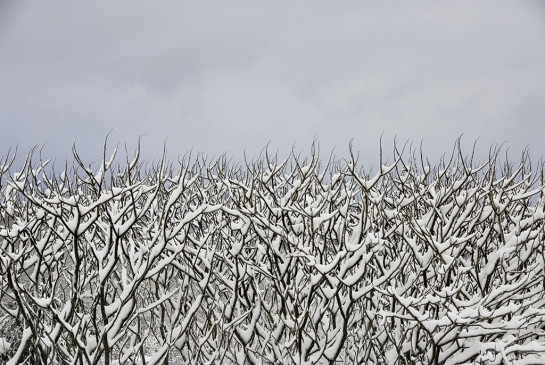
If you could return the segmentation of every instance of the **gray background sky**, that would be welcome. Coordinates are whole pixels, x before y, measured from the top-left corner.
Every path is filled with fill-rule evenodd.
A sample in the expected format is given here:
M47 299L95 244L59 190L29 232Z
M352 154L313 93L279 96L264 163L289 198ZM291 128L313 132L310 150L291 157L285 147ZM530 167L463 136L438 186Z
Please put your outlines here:
M320 143L323 156L336 146L336 155L345 157L349 140L371 163L377 162L379 138L382 133L385 147L392 147L393 136L423 144L425 153L433 157L449 151L457 136L463 133L466 147L480 137L479 149L483 154L492 143L507 142L515 156L528 145L536 159L545 153L545 2L541 1L311 1L131 1L103 0L88 2L62 1L0 1L0 155L18 143L24 153L34 144L45 144L44 155L62 160L68 157L74 140L87 162L98 158L105 135L112 129L110 144L126 143L131 150L141 134L145 156L151 158L160 155L165 138L171 158L192 149L215 156L225 151L239 160L244 152L255 157L266 143L285 154L294 146L306 152L315 137Z

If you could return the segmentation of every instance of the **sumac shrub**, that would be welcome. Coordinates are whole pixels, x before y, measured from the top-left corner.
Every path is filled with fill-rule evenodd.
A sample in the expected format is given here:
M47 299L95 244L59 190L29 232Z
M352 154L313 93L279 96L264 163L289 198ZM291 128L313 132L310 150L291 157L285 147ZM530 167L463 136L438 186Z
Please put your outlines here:
M354 155L345 160L321 161L315 152L305 160L293 154L284 161L267 154L249 164L235 164L222 157L209 161L201 155L170 164L164 159L151 167L140 162L138 152L133 160L121 163L105 158L96 169L87 168L74 150L74 165L59 173L46 162L28 157L23 167L14 172L9 159L1 163L0 192L0 360L10 364L380 364L545 363L544 186L542 166L534 166L526 153L518 164L500 162L495 149L484 163L477 163L457 147L450 157L431 167L416 153L395 153L395 161L368 174Z

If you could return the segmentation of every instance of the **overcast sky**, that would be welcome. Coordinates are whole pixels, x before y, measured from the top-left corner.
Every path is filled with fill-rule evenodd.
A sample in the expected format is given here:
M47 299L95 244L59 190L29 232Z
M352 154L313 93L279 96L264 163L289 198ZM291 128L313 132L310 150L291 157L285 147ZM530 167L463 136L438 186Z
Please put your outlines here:
M400 141L422 142L426 155L435 156L449 151L458 135L463 134L467 146L477 138L483 152L493 143L505 142L517 154L529 144L533 157L545 156L545 2L541 1L261 1L5 1L0 1L0 152L3 156L11 145L26 151L34 144L45 144L44 157L67 158L74 140L85 159L89 161L100 155L104 138L111 129L110 146L119 142L133 148L141 135L145 156L159 156L165 140L171 157L191 150L212 155L227 153L239 159L243 152L255 157L269 140L271 148L287 154L295 144L297 150L308 151L312 139L319 140L323 155L335 147L337 156L345 156L350 139L363 158L377 162L380 134L388 148L396 135Z

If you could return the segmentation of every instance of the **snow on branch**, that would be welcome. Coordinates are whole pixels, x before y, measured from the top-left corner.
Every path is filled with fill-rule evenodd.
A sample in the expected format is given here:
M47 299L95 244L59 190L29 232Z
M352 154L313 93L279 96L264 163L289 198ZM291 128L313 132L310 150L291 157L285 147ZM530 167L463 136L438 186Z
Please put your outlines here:
M48 161L34 161L31 152L20 171L12 171L13 158L0 159L0 363L15 364L382 364L545 363L545 190L543 167L533 165L526 153L518 164L500 162L496 150L485 163L477 164L457 147L450 158L434 166L398 149L394 163L375 172L364 172L355 156L322 165L316 150L305 160L293 154L284 162L268 154L246 166L231 163L222 157L212 162L201 156L169 164L165 159L149 168L139 161L139 154L123 163L115 162L117 149L99 163L96 171L87 167L74 149L74 165L57 173Z

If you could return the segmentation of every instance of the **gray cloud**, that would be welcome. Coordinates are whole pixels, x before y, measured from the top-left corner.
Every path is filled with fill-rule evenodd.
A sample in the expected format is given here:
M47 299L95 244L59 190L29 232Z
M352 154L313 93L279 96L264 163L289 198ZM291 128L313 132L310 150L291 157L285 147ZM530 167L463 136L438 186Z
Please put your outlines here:
M542 3L531 1L494 1L342 2L191 2L99 1L85 4L59 0L55 5L37 2L11 3L0 10L9 21L0 28L0 124L5 132L0 135L1 153L19 142L23 150L34 144L47 142L45 154L65 159L75 138L83 155L91 159L98 157L104 136L113 128L111 139L134 146L138 135L146 135L142 142L149 156L158 156L166 138L171 156L192 149L216 155L225 151L240 158L244 150L254 156L270 140L272 148L287 151L294 145L305 150L316 136L325 152L337 145L338 154L344 154L351 138L356 148L376 162L380 134L388 146L397 134L399 140L424 141L425 151L432 156L447 152L457 136L463 133L469 146L478 137L485 152L491 143L507 141L516 151L529 144L536 157L545 153L541 139L545 132L545 13Z

